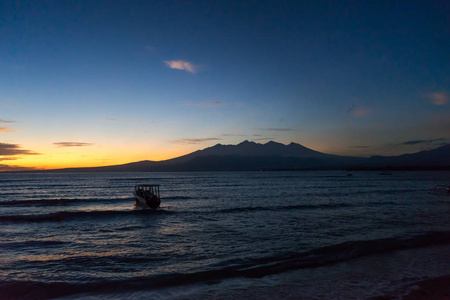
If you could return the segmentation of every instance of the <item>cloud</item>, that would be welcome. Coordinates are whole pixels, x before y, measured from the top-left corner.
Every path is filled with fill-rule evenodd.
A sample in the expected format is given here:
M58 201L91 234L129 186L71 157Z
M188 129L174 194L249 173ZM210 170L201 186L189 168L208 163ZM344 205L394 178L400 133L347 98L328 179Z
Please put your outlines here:
M36 170L35 168L23 167L19 166L11 165L0 164L0 172L13 171L23 171Z
M13 128L5 126L4 127L0 127L0 132L4 132L11 133L16 132ZM17 121L9 120L0 119L0 123L6 123L8 124L13 123L17 123Z
M257 138L251 139L254 141L264 141L273 140L273 138L271 137L260 137L262 138Z
M400 144L403 145L425 145L434 144L443 145L447 144L448 140L449 139L443 138L437 138L435 139L419 140L415 140L407 141Z
M14 144L0 143L0 156L7 156L26 155L39 155L39 153L34 152L30 150L21 149L20 145ZM0 158L0 160L6 160L6 158Z
M261 141L270 140L274 140L275 137L273 136L268 136L260 134L252 134L253 137L255 137L251 139L254 141ZM264 130L263 128L262 130Z
M435 92L437 93L432 93L428 94L428 97L431 102L436 105L440 106L444 105L448 102L448 98L449 98L446 93L442 92Z
M370 114L372 111L369 109L359 108L361 109L357 109L353 110L353 115L357 116L358 117L364 116Z
M11 133L16 131L9 127L0 127L0 132L6 132Z
M358 107L357 103L360 101L356 100L357 101L353 103L351 107L349 107L346 111L347 114L350 114L359 117L367 115L371 113L372 111L373 110L369 109Z
M258 130L271 131L293 131L293 129L287 128L258 128Z
M226 137L243 137L247 135L242 134L232 134L224 133L226 134L221 134L221 136Z
M180 144L198 144L206 142L215 141L219 141L222 139L218 138L193 138L191 139L180 139L171 141L171 143Z
M56 142L52 144L58 147L58 148L65 147L79 147L90 146L94 144L92 143L74 142Z
M351 107L347 109L346 113L351 113L355 107L356 105L353 103Z
M369 148L369 146L365 145L359 145L355 146L350 146L350 148L354 148L361 149Z
M16 160L19 158L12 156L10 157L0 157L0 161Z
M174 69L183 70L188 72L195 73L196 71L196 67L192 64L189 62L181 60L176 60L178 61L164 61L164 62L169 68Z
M187 106L204 107L211 107L220 106L224 105L224 103L220 101L206 101L204 102L199 102L195 103L191 102L186 102L185 105Z

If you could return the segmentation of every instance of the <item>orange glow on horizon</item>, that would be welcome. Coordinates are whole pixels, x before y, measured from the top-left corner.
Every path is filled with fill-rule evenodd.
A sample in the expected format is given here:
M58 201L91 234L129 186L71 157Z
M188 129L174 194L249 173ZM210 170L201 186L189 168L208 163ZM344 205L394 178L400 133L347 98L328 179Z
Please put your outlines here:
M0 171L7 171L22 170L25 168L39 170L70 168L98 167L124 164L147 160L152 161L162 161L174 158L194 152L180 147L176 147L165 149L161 148L157 151L152 152L151 150L131 146L126 148L122 146L117 147L77 147L37 149L36 152L41 154L35 155L20 156L8 158L0 162Z

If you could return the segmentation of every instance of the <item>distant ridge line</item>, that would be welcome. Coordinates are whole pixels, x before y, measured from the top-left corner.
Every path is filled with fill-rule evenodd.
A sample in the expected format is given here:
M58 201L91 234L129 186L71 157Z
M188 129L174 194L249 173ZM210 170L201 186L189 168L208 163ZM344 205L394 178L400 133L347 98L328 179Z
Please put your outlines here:
M239 171L310 170L337 170L341 169L352 170L450 170L450 143L435 149L397 156L374 156L369 158L335 155L322 153L293 142L287 145L271 141L265 144L260 144L246 140L236 145L225 145L219 144L178 157L162 161L153 161L147 160L117 165L93 167L71 168L25 171L29 172L164 172L195 171Z

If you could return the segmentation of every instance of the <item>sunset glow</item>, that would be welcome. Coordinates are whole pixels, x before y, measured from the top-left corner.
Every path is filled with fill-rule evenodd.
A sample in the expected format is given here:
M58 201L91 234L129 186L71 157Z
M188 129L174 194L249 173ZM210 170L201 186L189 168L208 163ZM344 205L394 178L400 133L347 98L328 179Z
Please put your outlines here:
M61 1L7 1L0 4L0 15L8 24L1 28L0 67L0 171L113 165L145 160L165 160L218 144L237 144L245 140L266 143L271 140L286 144L294 142L324 153L356 156L397 155L431 149L450 142L450 70L448 17L442 1L382 2L373 1L353 2L260 1L245 4L238 1L191 2Z

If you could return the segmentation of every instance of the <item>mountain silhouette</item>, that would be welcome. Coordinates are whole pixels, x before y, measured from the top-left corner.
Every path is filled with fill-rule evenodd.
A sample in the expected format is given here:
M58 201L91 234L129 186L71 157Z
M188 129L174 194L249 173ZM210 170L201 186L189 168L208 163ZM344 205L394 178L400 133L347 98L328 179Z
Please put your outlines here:
M321 170L344 169L379 169L450 168L450 144L431 150L397 156L375 156L368 158L332 155L319 152L308 148L296 143L291 143L287 145L271 141L265 144L261 144L248 141L235 145L223 145L219 144L172 159L161 161L141 161L118 165L100 167L59 169L49 171L62 172L136 172L159 171L244 171L267 170Z
M450 166L450 144L448 144L432 150L423 151L411 154L405 154L398 156L374 156L368 159L366 165L371 166L387 166L398 167L405 166L428 167L439 167Z

